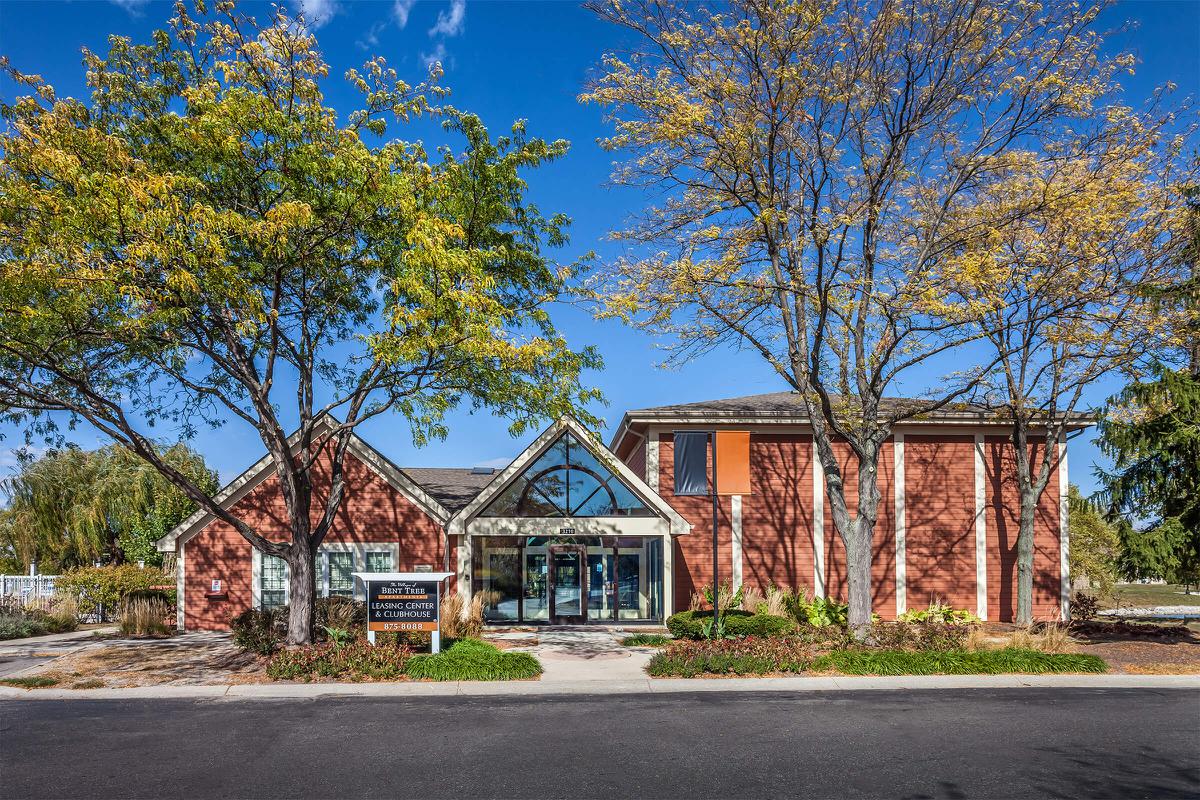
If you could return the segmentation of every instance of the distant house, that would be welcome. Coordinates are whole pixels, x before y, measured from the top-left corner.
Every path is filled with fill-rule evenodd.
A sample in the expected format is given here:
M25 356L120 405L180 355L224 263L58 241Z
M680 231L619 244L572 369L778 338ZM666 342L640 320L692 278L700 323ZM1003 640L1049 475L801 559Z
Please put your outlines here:
M693 593L712 581L712 503L706 431L729 432L742 474L735 485L722 483L730 466L718 450L718 580L736 585L805 587L812 595L846 597L845 553L834 529L804 407L799 397L787 392L629 411L606 448L569 416L556 421L505 469L399 468L355 435L346 458L346 495L334 527L320 549L317 565L318 595L362 596L351 574L356 571L449 570L460 593L487 592L487 617L494 622L553 623L652 623L688 606ZM971 610L984 619L1012 620L1016 604L1017 495L1008 432L1003 422L981 409L964 405L900 425L883 447L878 470L881 496L873 565L874 609L885 619L936 600ZM176 555L180 628L222 629L244 609L288 603L286 567L281 560L264 556L225 523L200 510L158 542L159 550ZM1035 541L1034 613L1039 618L1066 617L1068 592L1066 503L1067 469L1065 455L1038 508ZM218 501L269 537L287 541L286 515L269 456L220 491ZM834 443L846 476L850 504L855 502L854 462L847 445Z

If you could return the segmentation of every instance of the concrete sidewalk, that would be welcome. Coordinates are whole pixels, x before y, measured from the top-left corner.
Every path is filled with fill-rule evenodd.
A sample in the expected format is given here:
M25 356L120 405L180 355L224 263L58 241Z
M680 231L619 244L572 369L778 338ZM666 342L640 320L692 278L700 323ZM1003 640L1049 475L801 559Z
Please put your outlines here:
M311 699L333 696L390 697L517 695L633 695L718 692L831 692L871 690L937 690L1037 688L1144 689L1200 689L1200 675L1003 675L999 676L786 677L768 678L585 680L488 682L288 683L221 685L156 686L121 689L19 689L0 686L0 700L19 699L46 700L76 699L81 700L155 698L244 700Z

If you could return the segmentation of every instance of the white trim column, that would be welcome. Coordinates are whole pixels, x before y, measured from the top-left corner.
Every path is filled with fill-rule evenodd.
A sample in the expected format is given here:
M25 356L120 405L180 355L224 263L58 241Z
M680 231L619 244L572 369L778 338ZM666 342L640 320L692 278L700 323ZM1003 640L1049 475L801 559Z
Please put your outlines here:
M893 439L894 467L893 480L894 488L895 560L895 590L896 616L903 614L907 611L906 598L906 541L904 449L905 439L903 433L895 433Z
M261 590L262 552L256 547L252 545L251 548L252 558L251 567L252 571L251 580L251 608L257 609L261 609L262 605L261 600Z
M459 538L460 542L457 554L457 567L456 572L457 592L465 601L469 602L471 598L471 586L472 542L471 537L464 532Z
M814 438L812 445L813 483L812 541L814 562L814 597L826 597L824 542L824 476L816 443Z
M731 527L732 531L731 558L732 588L735 593L743 584L743 546L742 503L743 499L741 495L732 495L730 499L731 505Z
M185 543L180 543L177 549L177 574L176 579L177 583L176 590L177 588L176 602L177 612L176 616L177 628L181 632L185 630L185 557L184 553Z
M1068 499L1069 483L1066 436L1063 432L1059 438L1058 448L1059 452L1058 477L1059 496L1060 554L1060 596L1061 617L1063 622L1070 621L1070 604L1071 582L1069 559L1069 504Z
M663 555L662 571L663 589L663 622L675 612L673 602L673 571L674 537L667 535L662 537Z
M658 431L651 430L647 433L646 448L646 482L654 492L659 493L660 456L659 435Z
M986 498L986 480L984 450L984 435L977 432L974 436L974 478L975 500L975 555L977 588L976 597L976 615L982 620L988 620L987 551Z

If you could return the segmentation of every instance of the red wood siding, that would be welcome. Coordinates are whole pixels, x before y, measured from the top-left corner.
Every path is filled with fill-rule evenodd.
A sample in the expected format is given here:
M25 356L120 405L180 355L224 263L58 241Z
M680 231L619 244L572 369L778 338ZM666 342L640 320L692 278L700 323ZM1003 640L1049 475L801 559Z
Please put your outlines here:
M1016 569L1020 503L1015 468L1015 457L1012 445L1003 437L987 437L985 441L984 461L988 500L986 508L987 517L988 555L987 566L989 615L994 619L1009 620L1015 619L1017 578ZM1061 595L1059 515L1059 479L1057 468L1052 473L1036 510L1034 533L1034 563L1033 614L1037 619L1058 619L1061 612ZM1035 472L1042 459L1041 447L1031 445L1031 462Z
M906 533L906 601L910 609L922 608L932 602L948 603L956 608L976 610L974 439L970 436L927 436L907 435L905 442L905 511Z
M398 571L412 570L419 564L429 564L440 570L444 563L443 533L441 526L360 460L348 453L345 460L346 494L327 542L373 543L398 542ZM185 625L187 629L218 630L227 628L230 620L252 604L252 546L225 522L213 521L184 545ZM251 524L265 536L278 541L289 540L286 511L276 478L271 476L235 504L232 513ZM205 597L212 579L220 579L229 599L212 601ZM314 495L321 499L327 491L327 473L318 472ZM314 501L314 522L322 511L322 503Z

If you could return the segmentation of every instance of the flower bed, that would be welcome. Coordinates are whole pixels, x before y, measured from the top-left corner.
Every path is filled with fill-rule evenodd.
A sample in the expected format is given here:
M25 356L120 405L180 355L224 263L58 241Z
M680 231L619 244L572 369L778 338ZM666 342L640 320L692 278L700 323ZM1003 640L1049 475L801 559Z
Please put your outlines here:
M697 640L683 640L674 642L652 657L647 666L648 673L653 676L695 677L703 674L726 675L752 675L776 673L796 673L805 671L816 656L813 646L796 637L748 637L739 639Z
M405 643L373 646L361 639L344 643L326 642L303 648L278 650L268 659L266 673L274 680L323 680L358 681L407 679L445 681L474 680L517 680L535 678L543 672L540 664L532 654L520 652L505 652L488 643L474 639L464 639L452 642L447 649L437 654L414 653Z

